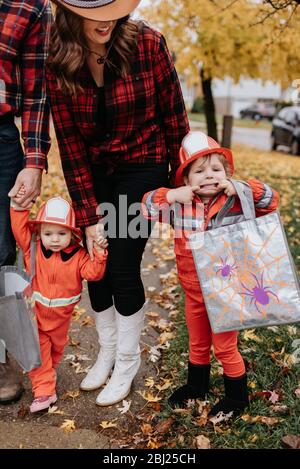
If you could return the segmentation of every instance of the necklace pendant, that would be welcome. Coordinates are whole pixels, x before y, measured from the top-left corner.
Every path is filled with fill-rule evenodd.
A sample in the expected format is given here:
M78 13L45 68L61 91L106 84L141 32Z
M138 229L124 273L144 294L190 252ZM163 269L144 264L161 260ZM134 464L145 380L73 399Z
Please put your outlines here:
M97 60L97 62L99 65L104 63L105 61L105 57L99 57Z

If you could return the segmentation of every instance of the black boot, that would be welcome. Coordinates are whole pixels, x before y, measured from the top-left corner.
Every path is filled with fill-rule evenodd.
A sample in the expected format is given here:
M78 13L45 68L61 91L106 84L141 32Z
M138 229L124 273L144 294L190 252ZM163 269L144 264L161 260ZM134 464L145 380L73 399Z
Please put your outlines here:
M196 365L189 362L188 367L188 374L187 383L181 387L175 390L168 400L169 405L172 407L178 406L182 407L187 399L200 399L204 400L207 393L208 393L209 387L210 365Z
M224 375L225 397L221 399L218 403L214 405L209 414L209 416L213 416L218 414L219 412L228 413L232 411L236 414L239 413L247 407L249 403L247 384L247 375L245 374L240 377L236 378L226 377L228 376Z

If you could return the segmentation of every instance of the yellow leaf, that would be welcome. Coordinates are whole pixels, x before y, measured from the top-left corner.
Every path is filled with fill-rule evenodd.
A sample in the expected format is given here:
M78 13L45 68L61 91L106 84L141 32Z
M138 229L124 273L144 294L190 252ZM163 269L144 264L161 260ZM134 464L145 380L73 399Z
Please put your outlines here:
M248 386L249 387L253 389L256 387L256 383L253 381L249 381Z
M162 391L168 389L172 384L171 380L167 379L163 379L163 384L161 385L159 384L155 385L156 389L158 389L158 391Z
M254 341L258 342L262 342L262 339L258 337L258 336L254 334L254 329L248 329L250 330L246 330L243 334L243 339L247 341L251 340Z
M153 319L156 319L160 317L159 313L153 311L149 311L145 313L146 315L147 316Z
M147 394L145 391L137 391L137 393L141 395L146 401L151 402L157 402L161 400L163 398L156 396L155 396L148 392Z
M150 388L154 386L155 382L155 380L151 377L147 378L145 380L145 385L146 387L150 387Z
M100 424L100 426L104 429L115 427L117 427L117 423L115 423L108 421L102 421Z
M67 433L75 430L76 426L75 427L75 422L74 420L70 420L66 419L62 424L60 427L63 431Z
M94 319L92 317L88 316L81 322L82 327L83 326L92 325L94 325Z
M48 414L55 414L64 415L64 411L58 410L58 407L56 406L50 406L48 409Z

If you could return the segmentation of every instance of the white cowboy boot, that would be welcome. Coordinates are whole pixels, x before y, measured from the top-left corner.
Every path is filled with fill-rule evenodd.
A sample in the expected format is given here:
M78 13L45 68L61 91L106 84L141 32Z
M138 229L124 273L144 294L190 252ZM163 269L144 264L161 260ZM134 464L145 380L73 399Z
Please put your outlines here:
M145 309L145 305L137 312L130 316L122 316L116 310L118 335L116 359L114 370L108 383L99 394L96 400L96 404L100 406L108 406L116 403L124 399L129 393L133 379L137 373L141 363L139 342L141 333L144 323Z
M87 391L91 391L99 388L105 383L114 364L116 352L117 334L116 314L114 306L112 306L101 312L95 314L95 323L100 346L100 350L96 361L83 380L80 385L80 389Z

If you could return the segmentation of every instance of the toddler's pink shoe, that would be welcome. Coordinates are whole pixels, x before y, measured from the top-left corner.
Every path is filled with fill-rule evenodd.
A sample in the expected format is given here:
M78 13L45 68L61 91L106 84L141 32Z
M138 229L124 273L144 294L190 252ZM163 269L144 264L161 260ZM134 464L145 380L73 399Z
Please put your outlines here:
M57 400L57 396L55 393L54 395L48 396L40 396L34 399L31 405L30 406L30 412L33 413L49 408L51 404L54 404Z

